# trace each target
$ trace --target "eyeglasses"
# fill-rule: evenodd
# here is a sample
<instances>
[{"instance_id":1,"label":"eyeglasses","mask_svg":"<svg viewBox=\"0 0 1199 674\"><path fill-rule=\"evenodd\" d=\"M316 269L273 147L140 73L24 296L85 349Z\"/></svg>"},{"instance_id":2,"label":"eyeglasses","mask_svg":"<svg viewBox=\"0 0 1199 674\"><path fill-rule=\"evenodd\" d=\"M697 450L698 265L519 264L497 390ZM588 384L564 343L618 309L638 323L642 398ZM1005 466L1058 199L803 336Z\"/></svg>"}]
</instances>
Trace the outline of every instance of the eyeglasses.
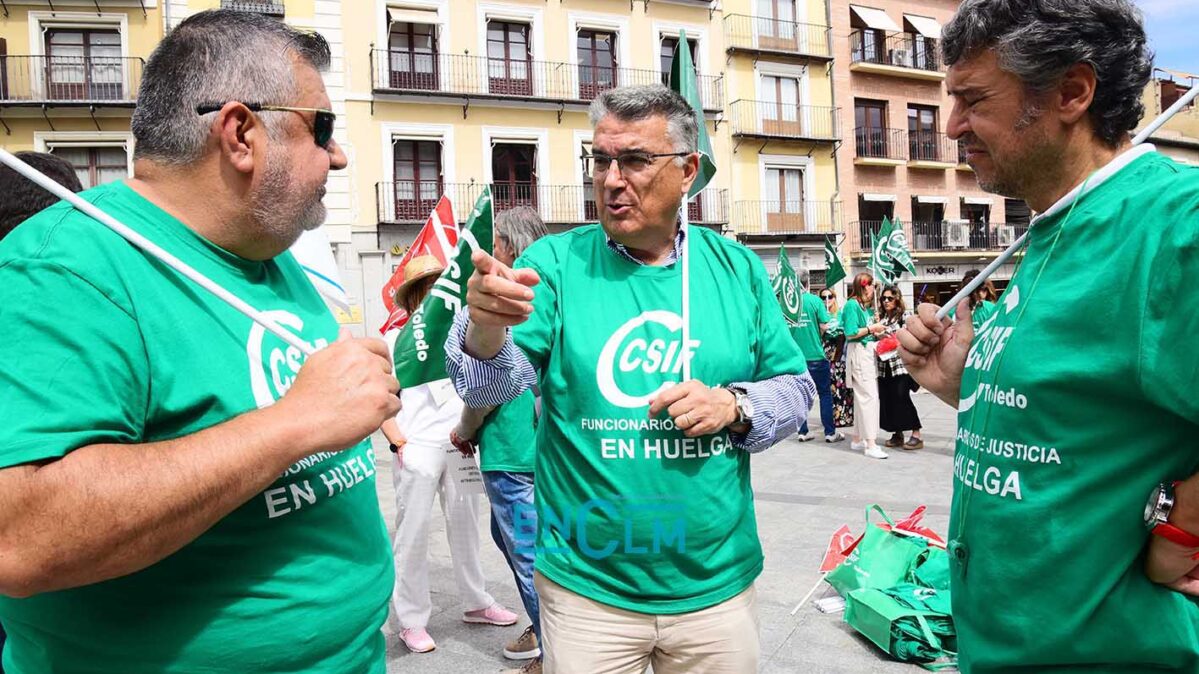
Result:
<instances>
[{"instance_id":1,"label":"eyeglasses","mask_svg":"<svg viewBox=\"0 0 1199 674\"><path fill-rule=\"evenodd\" d=\"M883 296L881 300L885 302L894 301L895 298L892 296Z\"/></svg>"},{"instance_id":2,"label":"eyeglasses","mask_svg":"<svg viewBox=\"0 0 1199 674\"><path fill-rule=\"evenodd\" d=\"M277 106L254 103L243 103L247 109L255 112L268 111L287 111L299 113L314 112L314 121L311 127L316 145L326 149L332 139L337 114L329 110L304 107ZM225 104L209 104L197 106L196 112L201 115L219 111Z\"/></svg>"},{"instance_id":3,"label":"eyeglasses","mask_svg":"<svg viewBox=\"0 0 1199 674\"><path fill-rule=\"evenodd\" d=\"M668 157L687 157L691 152L659 153L650 153L635 151L621 153L614 157L601 153L583 153L580 157L583 163L584 175L589 175L595 178L608 172L614 160L623 179L627 178L645 171L659 158Z\"/></svg>"},{"instance_id":4,"label":"eyeglasses","mask_svg":"<svg viewBox=\"0 0 1199 674\"><path fill-rule=\"evenodd\" d=\"M833 299L833 295L829 294L821 294L820 297L825 300Z\"/></svg>"}]
</instances>

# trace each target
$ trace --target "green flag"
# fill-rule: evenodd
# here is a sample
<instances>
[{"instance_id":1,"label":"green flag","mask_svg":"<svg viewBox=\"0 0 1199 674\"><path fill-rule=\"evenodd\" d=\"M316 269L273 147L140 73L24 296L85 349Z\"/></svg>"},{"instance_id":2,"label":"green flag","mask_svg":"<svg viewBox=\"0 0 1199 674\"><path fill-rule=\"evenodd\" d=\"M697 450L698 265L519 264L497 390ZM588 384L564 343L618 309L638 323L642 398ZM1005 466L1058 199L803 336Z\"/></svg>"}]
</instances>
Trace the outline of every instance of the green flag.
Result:
<instances>
[{"instance_id":1,"label":"green flag","mask_svg":"<svg viewBox=\"0 0 1199 674\"><path fill-rule=\"evenodd\" d=\"M716 172L714 157L706 127L701 98L694 66L691 57L685 31L680 29L678 41L671 65L670 88L678 93L689 103L695 114L698 127L698 150L700 154L700 163L699 172L688 193L688 198L693 197L709 183Z\"/></svg>"},{"instance_id":2,"label":"green flag","mask_svg":"<svg viewBox=\"0 0 1199 674\"><path fill-rule=\"evenodd\" d=\"M394 350L395 374L402 387L410 387L447 378L444 345L456 314L465 305L466 283L475 270L470 257L475 250L481 249L490 254L492 250L493 208L490 190L485 187L460 234L459 242L453 256L427 296L405 325L397 339Z\"/></svg>"},{"instance_id":3,"label":"green flag","mask_svg":"<svg viewBox=\"0 0 1199 674\"><path fill-rule=\"evenodd\" d=\"M826 265L825 280L825 286L830 288L847 275L843 266L838 256L834 245L830 239L826 236L825 249L825 261Z\"/></svg>"},{"instance_id":4,"label":"green flag","mask_svg":"<svg viewBox=\"0 0 1199 674\"><path fill-rule=\"evenodd\" d=\"M882 242L884 253L891 261L891 267L896 278L902 275L904 271L915 275L915 268L902 222L897 220L886 240Z\"/></svg>"},{"instance_id":5,"label":"green flag","mask_svg":"<svg viewBox=\"0 0 1199 674\"><path fill-rule=\"evenodd\" d=\"M886 252L884 245L889 239L892 233L892 224L888 218L884 218L882 226L877 235L871 234L871 253L868 264L868 268L877 281L885 285L891 284L894 280L892 262Z\"/></svg>"},{"instance_id":6,"label":"green flag","mask_svg":"<svg viewBox=\"0 0 1199 674\"><path fill-rule=\"evenodd\" d=\"M778 300L784 316L790 326L794 327L799 324L801 304L801 294L802 290L799 286L798 277L787 256L785 246L780 245L778 260L778 270L772 281L773 290Z\"/></svg>"}]
</instances>

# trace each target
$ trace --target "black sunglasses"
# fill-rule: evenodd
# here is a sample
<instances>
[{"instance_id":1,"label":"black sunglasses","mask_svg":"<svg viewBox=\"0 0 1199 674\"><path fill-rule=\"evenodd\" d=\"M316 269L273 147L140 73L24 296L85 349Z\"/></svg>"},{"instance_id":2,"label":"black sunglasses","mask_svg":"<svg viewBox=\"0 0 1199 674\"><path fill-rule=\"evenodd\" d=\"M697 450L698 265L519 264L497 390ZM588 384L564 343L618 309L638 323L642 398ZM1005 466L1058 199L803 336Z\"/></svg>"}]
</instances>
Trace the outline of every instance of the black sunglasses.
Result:
<instances>
[{"instance_id":1,"label":"black sunglasses","mask_svg":"<svg viewBox=\"0 0 1199 674\"><path fill-rule=\"evenodd\" d=\"M894 301L895 298L892 296L883 296L881 301Z\"/></svg>"},{"instance_id":2,"label":"black sunglasses","mask_svg":"<svg viewBox=\"0 0 1199 674\"><path fill-rule=\"evenodd\" d=\"M314 121L311 127L316 145L326 149L332 138L337 114L329 110L305 107L277 106L254 103L243 103L246 108L254 112L269 111L287 111L299 113L314 112ZM201 115L219 111L224 105L209 104L197 106L196 112Z\"/></svg>"},{"instance_id":3,"label":"black sunglasses","mask_svg":"<svg viewBox=\"0 0 1199 674\"><path fill-rule=\"evenodd\" d=\"M833 297L833 295L829 294L821 294L820 296L821 298L826 300L834 298Z\"/></svg>"}]
</instances>

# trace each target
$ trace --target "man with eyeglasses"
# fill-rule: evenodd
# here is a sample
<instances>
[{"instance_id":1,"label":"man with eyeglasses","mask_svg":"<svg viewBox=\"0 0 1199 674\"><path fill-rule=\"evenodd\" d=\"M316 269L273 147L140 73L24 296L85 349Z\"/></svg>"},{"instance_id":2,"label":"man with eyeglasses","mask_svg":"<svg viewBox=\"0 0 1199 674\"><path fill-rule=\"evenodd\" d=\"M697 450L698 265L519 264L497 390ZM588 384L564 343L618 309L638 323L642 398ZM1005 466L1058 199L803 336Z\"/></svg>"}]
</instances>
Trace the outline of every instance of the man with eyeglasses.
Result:
<instances>
[{"instance_id":1,"label":"man with eyeglasses","mask_svg":"<svg viewBox=\"0 0 1199 674\"><path fill-rule=\"evenodd\" d=\"M333 117L320 73L331 59L325 39L251 12L212 11L193 15L168 34L146 63L132 128L136 140L134 178L86 191L85 198L253 306L319 351L309 358L78 211L59 203L25 222L0 244L0 363L0 428L0 617L9 633L1 667L10 674L57 672L313 672L325 674L385 672L385 646L381 631L395 579L391 552L376 496L374 458L366 437L398 410L397 388L383 341L340 337L336 323L288 250L303 230L321 225L326 174L346 167L346 158L332 137Z\"/></svg>"},{"instance_id":2,"label":"man with eyeglasses","mask_svg":"<svg viewBox=\"0 0 1199 674\"><path fill-rule=\"evenodd\" d=\"M754 581L763 568L750 483L750 457L795 432L815 396L815 388L783 318L761 260L753 252L702 227L681 229L677 218L682 201L698 171L696 116L683 98L661 85L619 88L602 93L592 104L593 152L583 158L592 180L601 223L537 241L510 268L481 252L475 254L476 272L469 281L468 310L461 313L447 342L447 366L468 407L495 405L511 400L539 379L543 405L537 436L535 499L538 519L535 585L540 599L546 672L573 674L643 672L648 664L659 674L705 671L757 672L759 649ZM681 344L681 258L690 255L691 343ZM682 382L683 359L690 359L693 380Z\"/></svg>"}]
</instances>

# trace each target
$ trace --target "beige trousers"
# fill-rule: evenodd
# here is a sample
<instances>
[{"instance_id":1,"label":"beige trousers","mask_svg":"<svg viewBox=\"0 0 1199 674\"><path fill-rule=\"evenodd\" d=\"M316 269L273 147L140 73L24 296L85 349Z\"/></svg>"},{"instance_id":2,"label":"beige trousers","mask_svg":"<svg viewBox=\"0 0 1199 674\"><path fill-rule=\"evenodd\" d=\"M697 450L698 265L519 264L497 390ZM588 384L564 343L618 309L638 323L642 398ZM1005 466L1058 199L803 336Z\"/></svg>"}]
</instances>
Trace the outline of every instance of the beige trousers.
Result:
<instances>
[{"instance_id":1,"label":"beige trousers","mask_svg":"<svg viewBox=\"0 0 1199 674\"><path fill-rule=\"evenodd\" d=\"M846 378L848 386L852 388L854 395L854 421L853 434L869 444L875 444L878 436L880 410L878 388L876 355L871 347L858 342L848 342Z\"/></svg>"},{"instance_id":2,"label":"beige trousers","mask_svg":"<svg viewBox=\"0 0 1199 674\"><path fill-rule=\"evenodd\" d=\"M543 637L544 669L547 674L642 674L651 663L655 674L744 674L758 671L760 649L755 587L751 586L739 594L715 606L689 613L674 615L656 615L633 612L600 603L577 594L535 572L534 583L541 601L541 624Z\"/></svg>"}]
</instances>

